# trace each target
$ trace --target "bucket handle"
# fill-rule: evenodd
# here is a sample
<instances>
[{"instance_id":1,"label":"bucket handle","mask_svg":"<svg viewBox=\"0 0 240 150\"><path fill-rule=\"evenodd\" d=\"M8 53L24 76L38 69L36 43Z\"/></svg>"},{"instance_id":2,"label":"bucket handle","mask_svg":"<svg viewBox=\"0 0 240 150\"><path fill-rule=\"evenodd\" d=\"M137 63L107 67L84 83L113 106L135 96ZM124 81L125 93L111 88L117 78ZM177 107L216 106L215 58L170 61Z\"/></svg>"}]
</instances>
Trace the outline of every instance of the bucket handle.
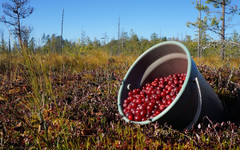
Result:
<instances>
[{"instance_id":1,"label":"bucket handle","mask_svg":"<svg viewBox=\"0 0 240 150\"><path fill-rule=\"evenodd\" d=\"M198 92L198 105L197 110L193 119L190 124L186 127L186 129L190 129L195 125L198 120L199 119L202 108L202 96L200 87L198 79L198 77L196 77L194 81L195 81L197 86Z\"/></svg>"}]
</instances>

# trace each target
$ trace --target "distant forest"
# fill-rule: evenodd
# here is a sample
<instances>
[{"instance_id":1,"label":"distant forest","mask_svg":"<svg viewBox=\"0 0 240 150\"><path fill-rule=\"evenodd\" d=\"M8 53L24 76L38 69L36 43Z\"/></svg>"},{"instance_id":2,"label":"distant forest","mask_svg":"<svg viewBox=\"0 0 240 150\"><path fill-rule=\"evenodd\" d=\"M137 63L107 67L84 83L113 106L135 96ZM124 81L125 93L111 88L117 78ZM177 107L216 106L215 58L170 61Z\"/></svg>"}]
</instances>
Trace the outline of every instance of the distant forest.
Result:
<instances>
[{"instance_id":1,"label":"distant forest","mask_svg":"<svg viewBox=\"0 0 240 150\"><path fill-rule=\"evenodd\" d=\"M34 37L31 38L26 44L30 52L35 53L39 53L43 54L50 53L60 53L75 54L80 55L92 50L100 50L108 52L112 55L127 54L138 55L142 53L149 48L158 43L171 40L178 41L182 42L189 50L192 56L197 56L198 48L198 43L197 38L192 40L191 36L187 35L184 39L180 39L177 37L167 38L169 37L161 37L156 33L151 34L150 39L145 38L141 37L141 39L132 29L129 34L125 31L119 39L113 39L107 42L107 35L100 40L95 37L92 41L84 32L82 35L77 41L70 41L64 38L61 45L61 36L53 34L51 36L43 34L41 41L42 46L37 45ZM226 48L226 56L235 57L240 57L239 42L239 34L236 32L234 32L233 36L225 41L229 44ZM212 41L206 38L205 43L201 48L203 57L219 55L220 51L220 44L216 41ZM19 46L15 42L15 44L11 44L11 40L8 41L4 39L3 33L0 44L0 53L5 53L14 52L19 50ZM11 45L16 45L12 47Z\"/></svg>"}]
</instances>

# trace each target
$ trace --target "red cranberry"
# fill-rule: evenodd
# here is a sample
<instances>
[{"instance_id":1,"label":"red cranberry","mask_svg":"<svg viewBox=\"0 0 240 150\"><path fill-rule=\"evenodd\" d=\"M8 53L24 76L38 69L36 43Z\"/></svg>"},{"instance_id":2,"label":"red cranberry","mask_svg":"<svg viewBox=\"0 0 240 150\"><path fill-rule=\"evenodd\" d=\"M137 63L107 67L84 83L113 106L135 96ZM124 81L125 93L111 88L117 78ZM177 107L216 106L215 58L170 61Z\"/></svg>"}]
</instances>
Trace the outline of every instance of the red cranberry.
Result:
<instances>
[{"instance_id":1,"label":"red cranberry","mask_svg":"<svg viewBox=\"0 0 240 150\"><path fill-rule=\"evenodd\" d=\"M160 114L164 109L170 105L177 95L181 88L186 77L186 76L185 72L181 74L175 74L164 77L156 78L151 82L150 83L146 83L141 89L138 88L128 92L128 98L123 101L123 112L129 120L136 121L144 121L150 118L152 118Z\"/></svg>"}]
</instances>

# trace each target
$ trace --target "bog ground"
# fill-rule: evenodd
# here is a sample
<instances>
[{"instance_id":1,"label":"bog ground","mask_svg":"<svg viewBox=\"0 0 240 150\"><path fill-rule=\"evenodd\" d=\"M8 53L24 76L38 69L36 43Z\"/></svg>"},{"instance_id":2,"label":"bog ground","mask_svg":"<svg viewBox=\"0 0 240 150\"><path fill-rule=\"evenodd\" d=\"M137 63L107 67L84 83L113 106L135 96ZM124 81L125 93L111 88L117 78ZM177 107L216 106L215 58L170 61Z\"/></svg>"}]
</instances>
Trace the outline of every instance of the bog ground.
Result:
<instances>
[{"instance_id":1,"label":"bog ground","mask_svg":"<svg viewBox=\"0 0 240 150\"><path fill-rule=\"evenodd\" d=\"M31 55L20 57L18 55L2 54L0 59L0 149L109 149L218 149L235 149L239 148L240 142L240 128L239 124L240 114L240 99L239 92L240 80L239 59L227 60L223 63L219 60L215 58L204 58L200 59L194 58L197 64L199 70L225 104L226 112L229 116L229 121L216 123L211 121L206 116L194 129L187 131L180 131L173 129L166 124L161 126L157 122L143 126L133 124L129 124L122 120L117 108L117 96L121 81L130 66L137 57L129 55L110 56L108 53L94 51L83 55L50 54L42 55Z\"/></svg>"}]
</instances>

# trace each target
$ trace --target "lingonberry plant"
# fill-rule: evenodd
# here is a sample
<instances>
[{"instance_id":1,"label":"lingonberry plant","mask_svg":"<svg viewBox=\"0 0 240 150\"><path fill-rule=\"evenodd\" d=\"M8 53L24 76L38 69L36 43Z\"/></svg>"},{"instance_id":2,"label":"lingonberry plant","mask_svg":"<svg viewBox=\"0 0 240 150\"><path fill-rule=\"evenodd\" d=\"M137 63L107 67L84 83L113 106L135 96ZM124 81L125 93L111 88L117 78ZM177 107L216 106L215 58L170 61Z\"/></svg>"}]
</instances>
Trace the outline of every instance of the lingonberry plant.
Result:
<instances>
[{"instance_id":1,"label":"lingonberry plant","mask_svg":"<svg viewBox=\"0 0 240 150\"><path fill-rule=\"evenodd\" d=\"M159 78L155 78L155 80L150 83L146 83L141 89L138 88L128 92L128 97L124 100L123 105L123 112L128 119L134 121L144 121L148 119L150 119L158 115L171 104L177 95L181 88L183 84L186 77L186 76L186 73L178 74L171 75L164 77Z\"/></svg>"}]
</instances>

